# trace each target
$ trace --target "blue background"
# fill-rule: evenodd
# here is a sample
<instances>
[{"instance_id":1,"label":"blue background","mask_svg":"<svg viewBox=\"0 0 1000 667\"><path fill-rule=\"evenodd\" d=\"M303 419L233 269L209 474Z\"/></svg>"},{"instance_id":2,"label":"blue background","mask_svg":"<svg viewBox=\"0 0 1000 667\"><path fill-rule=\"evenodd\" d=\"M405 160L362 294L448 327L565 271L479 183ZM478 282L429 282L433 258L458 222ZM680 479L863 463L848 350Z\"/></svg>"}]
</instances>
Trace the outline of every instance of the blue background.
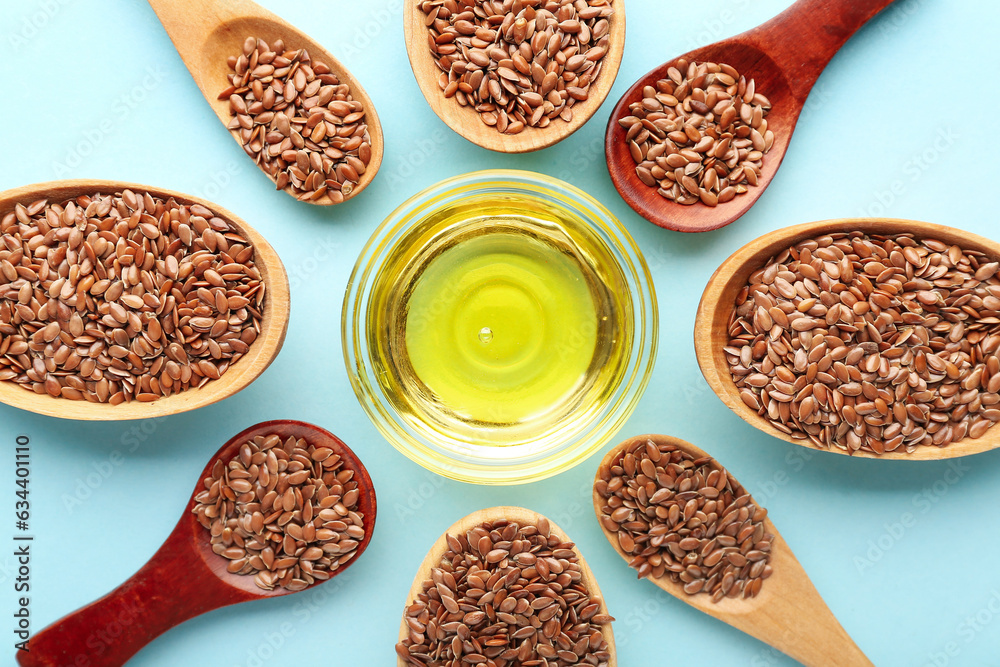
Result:
<instances>
[{"instance_id":1,"label":"blue background","mask_svg":"<svg viewBox=\"0 0 1000 667\"><path fill-rule=\"evenodd\" d=\"M900 0L858 33L832 62L814 89L780 173L752 211L722 231L686 236L656 228L635 215L614 192L604 165L602 139L610 107L635 79L669 57L760 24L786 7L788 0L627 1L628 41L618 80L602 110L582 130L553 148L522 156L498 155L473 146L449 130L430 110L413 81L402 38L401 0L265 0L264 4L323 43L360 78L378 108L386 134L385 163L367 192L341 207L313 208L274 191L214 118L148 5L134 0L0 0L0 67L4 89L0 117L0 189L59 178L91 177L148 183L206 197L235 212L266 236L280 253L292 281L292 315L283 353L255 385L221 404L155 422L76 423L44 418L0 405L0 567L0 664L12 664L13 559L6 544L13 531L13 440L21 432L32 437L34 558L32 611L35 631L117 586L148 559L171 530L208 456L235 432L264 419L291 418L314 422L338 434L366 461L374 479L381 509L374 542L358 564L329 584L294 596L222 609L170 631L134 657L136 667L187 665L391 664L404 597L424 552L446 527L468 511L499 504L522 504L552 517L578 542L598 576L613 615L621 664L788 665L792 660L636 579L602 537L592 513L589 488L599 456L548 481L512 488L477 487L443 480L409 462L378 435L357 403L346 376L339 337L342 294L357 254L378 223L402 200L443 178L490 166L534 169L566 180L593 194L618 215L640 244L655 278L661 312L659 357L649 387L620 437L646 432L676 434L714 453L762 502L841 623L877 665L997 665L1000 636L1000 532L996 503L1000 450L949 464L860 460L809 451L760 434L729 412L704 383L695 361L691 335L697 302L710 273L736 248L767 231L808 220L874 215L927 220L996 237L997 8L986 0Z\"/></svg>"}]
</instances>

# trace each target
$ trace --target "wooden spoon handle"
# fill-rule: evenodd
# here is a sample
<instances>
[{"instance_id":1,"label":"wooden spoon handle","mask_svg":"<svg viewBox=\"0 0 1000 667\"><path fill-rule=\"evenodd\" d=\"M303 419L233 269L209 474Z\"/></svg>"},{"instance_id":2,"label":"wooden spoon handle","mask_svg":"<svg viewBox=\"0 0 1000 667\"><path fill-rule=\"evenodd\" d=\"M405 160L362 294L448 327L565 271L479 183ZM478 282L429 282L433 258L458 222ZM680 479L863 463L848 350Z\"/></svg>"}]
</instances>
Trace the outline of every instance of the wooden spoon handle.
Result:
<instances>
[{"instance_id":1,"label":"wooden spoon handle","mask_svg":"<svg viewBox=\"0 0 1000 667\"><path fill-rule=\"evenodd\" d=\"M177 539L182 528L183 520L158 552L136 574L109 594L55 622L30 639L27 652L18 652L18 663L24 667L75 667L82 664L91 667L120 667L148 643L166 631L188 619L215 608L240 601L239 592L221 584L215 576L207 572L206 566L194 549Z\"/></svg>"},{"instance_id":2,"label":"wooden spoon handle","mask_svg":"<svg viewBox=\"0 0 1000 667\"><path fill-rule=\"evenodd\" d=\"M894 0L800 0L773 19L746 33L743 37L771 56L777 66L785 71L793 96L801 102L805 99L816 80L832 57L855 32Z\"/></svg>"},{"instance_id":3,"label":"wooden spoon handle","mask_svg":"<svg viewBox=\"0 0 1000 667\"><path fill-rule=\"evenodd\" d=\"M767 604L745 615L733 615L722 619L780 650L808 667L873 667L871 663L834 616L783 539L778 536L772 562L775 574L765 583L764 590L773 585Z\"/></svg>"},{"instance_id":4,"label":"wooden spoon handle","mask_svg":"<svg viewBox=\"0 0 1000 667\"><path fill-rule=\"evenodd\" d=\"M249 0L230 0L205 2L205 0L146 0L173 39L175 29L182 34L191 36L185 41L195 46L200 46L209 36L212 30L227 22L240 17L252 16L264 10Z\"/></svg>"},{"instance_id":5,"label":"wooden spoon handle","mask_svg":"<svg viewBox=\"0 0 1000 667\"><path fill-rule=\"evenodd\" d=\"M770 629L755 635L765 641L801 663L807 667L873 667L872 663L851 638L831 613L827 609L826 613L813 614L798 618L773 618Z\"/></svg>"},{"instance_id":6,"label":"wooden spoon handle","mask_svg":"<svg viewBox=\"0 0 1000 667\"><path fill-rule=\"evenodd\" d=\"M242 17L270 14L249 0L232 0L208 2L201 0L147 0L149 4L156 14L171 40L197 83L201 85L201 72L192 70L192 64L200 62L200 55L206 41L220 26ZM222 56L223 63L226 56L239 54L226 54ZM219 85L220 91L225 85Z\"/></svg>"}]
</instances>

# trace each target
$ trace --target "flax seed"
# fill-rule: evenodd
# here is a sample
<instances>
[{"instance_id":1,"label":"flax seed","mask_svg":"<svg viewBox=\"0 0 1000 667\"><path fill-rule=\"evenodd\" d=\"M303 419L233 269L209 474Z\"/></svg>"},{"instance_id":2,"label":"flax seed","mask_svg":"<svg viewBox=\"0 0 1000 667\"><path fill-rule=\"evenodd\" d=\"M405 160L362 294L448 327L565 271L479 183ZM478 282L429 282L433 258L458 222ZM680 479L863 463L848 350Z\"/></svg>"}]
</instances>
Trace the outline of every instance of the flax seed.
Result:
<instances>
[{"instance_id":1,"label":"flax seed","mask_svg":"<svg viewBox=\"0 0 1000 667\"><path fill-rule=\"evenodd\" d=\"M753 274L740 293L729 323L729 340L725 350L731 373L744 403L784 433L819 447L882 454L890 450L911 453L919 446L943 447L966 437L981 437L1000 417L1000 380L993 369L1000 369L1000 280L995 259L976 251L910 235L868 235L853 231L804 240L778 254ZM771 315L773 327L759 316L762 311Z\"/></svg>"},{"instance_id":2,"label":"flax seed","mask_svg":"<svg viewBox=\"0 0 1000 667\"><path fill-rule=\"evenodd\" d=\"M577 664L607 667L611 654L600 628L614 619L608 615L599 613L603 603L582 584L581 564L571 544L550 533L547 521L532 525L498 520L480 525L463 534L447 536L448 549L422 586L422 592L403 610L408 634L395 648L403 662L414 667L437 665L564 665Z\"/></svg>"},{"instance_id":3,"label":"flax seed","mask_svg":"<svg viewBox=\"0 0 1000 667\"><path fill-rule=\"evenodd\" d=\"M0 377L33 391L67 399L116 404L153 401L218 379L244 355L260 330L266 288L253 261L254 249L231 225L200 204L186 204L125 190L119 193L86 195L54 205L43 199L0 216ZM224 315L197 297L200 290L247 300L243 308ZM192 225L200 231L198 237L185 233Z\"/></svg>"},{"instance_id":4,"label":"flax seed","mask_svg":"<svg viewBox=\"0 0 1000 667\"><path fill-rule=\"evenodd\" d=\"M244 150L275 183L278 189L285 189L300 200L314 201L328 195L337 203L353 191L371 158L371 138L365 120L366 111L360 101L353 99L349 84L342 82L326 63L312 60L306 49L287 49L281 39L269 44L258 38L247 37L242 54L230 62L229 86L219 96L219 100L228 100L232 119L228 128L240 142ZM352 158L359 161L361 171L353 167L344 173ZM258 61L268 61L268 65L250 66Z\"/></svg>"},{"instance_id":5,"label":"flax seed","mask_svg":"<svg viewBox=\"0 0 1000 667\"><path fill-rule=\"evenodd\" d=\"M574 105L587 99L595 80L600 76L604 57L610 45L608 18L613 15L612 0L592 0L576 2L542 3L535 0L468 0L462 4L449 0L419 0L418 6L427 16L430 52L441 72L439 86L445 96L455 100L457 104L474 109L485 124L502 133L517 134L527 127L544 128L557 119L572 121Z\"/></svg>"},{"instance_id":6,"label":"flax seed","mask_svg":"<svg viewBox=\"0 0 1000 667\"><path fill-rule=\"evenodd\" d=\"M637 570L639 577L665 578L680 585L688 595L707 594L716 602L724 597L753 597L760 591L760 582L772 574L768 563L773 536L766 532L763 521L767 511L757 506L745 489L710 457L695 459L674 445L637 438L626 446L618 458L600 469L594 489L605 502L600 509L603 527L614 535L621 550L631 558L629 565ZM746 555L736 544L752 546ZM620 513L620 508L629 510L628 518Z\"/></svg>"},{"instance_id":7,"label":"flax seed","mask_svg":"<svg viewBox=\"0 0 1000 667\"><path fill-rule=\"evenodd\" d=\"M258 436L243 445L237 455L228 462L218 461L210 477L203 479L204 490L195 495L194 511L198 520L210 533L213 550L224 557L235 559L228 567L230 573L254 576L258 587L270 590L278 585L295 592L328 578L342 565L355 556L360 542L365 536L364 516L357 505L361 490L353 479L347 479L343 461L338 457L331 457L329 448L317 448L305 439L288 438L282 445L279 436ZM318 508L323 501L344 504L345 515L325 516ZM283 509L264 515L278 500L277 488L285 489L282 494ZM269 462L263 467L253 461Z\"/></svg>"},{"instance_id":8,"label":"flax seed","mask_svg":"<svg viewBox=\"0 0 1000 667\"><path fill-rule=\"evenodd\" d=\"M685 205L700 203L712 207L728 202L757 184L765 155L773 143L773 132L767 129L766 115L771 103L755 91L754 81L726 73L728 66L709 62L703 63L682 61L668 69L668 76L645 88L641 100L630 105L628 115L618 121L628 134L641 132L642 141L633 141L629 144L639 179L667 199ZM657 165L664 173L651 183L650 174ZM672 170L685 169L679 176ZM710 108L706 101L715 103Z\"/></svg>"}]
</instances>

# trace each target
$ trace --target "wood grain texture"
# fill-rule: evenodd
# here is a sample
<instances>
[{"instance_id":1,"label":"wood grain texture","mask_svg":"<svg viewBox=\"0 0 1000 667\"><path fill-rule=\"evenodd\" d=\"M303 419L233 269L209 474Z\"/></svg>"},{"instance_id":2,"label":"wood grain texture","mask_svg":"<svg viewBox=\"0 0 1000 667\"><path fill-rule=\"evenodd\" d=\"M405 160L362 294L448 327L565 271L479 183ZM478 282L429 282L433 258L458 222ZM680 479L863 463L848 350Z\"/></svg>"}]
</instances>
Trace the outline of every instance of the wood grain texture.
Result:
<instances>
[{"instance_id":1,"label":"wood grain texture","mask_svg":"<svg viewBox=\"0 0 1000 667\"><path fill-rule=\"evenodd\" d=\"M809 441L796 440L776 429L769 422L744 404L733 381L722 349L728 342L728 324L739 290L745 285L751 273L760 268L774 255L800 241L829 233L858 231L870 234L893 234L912 233L918 238L935 238L947 243L983 252L994 261L1000 260L1000 243L965 231L925 222L876 218L872 219L841 219L807 223L785 228L763 235L738 250L720 265L707 284L698 307L694 331L695 351L700 368L707 382L724 403L740 417L759 430L791 443L812 449L848 455L838 448L825 450L814 447ZM992 427L979 439L967 438L944 447L920 446L911 454L895 451L879 455L862 451L854 452L853 457L922 461L954 458L1000 448L1000 428Z\"/></svg>"},{"instance_id":2,"label":"wood grain texture","mask_svg":"<svg viewBox=\"0 0 1000 667\"><path fill-rule=\"evenodd\" d=\"M441 565L441 558L449 548L445 536L462 534L488 521L504 519L522 524L536 525L543 515L525 508L512 506L498 506L474 512L457 521L442 534L430 549L418 569L405 603L408 607L423 591L423 582L431 578L431 571ZM609 613L595 576L578 548L574 546L573 550L577 557L581 566L582 582L591 595L600 598L600 613L605 614ZM612 624L606 624L601 627L610 654L609 667L617 667L617 660ZM550 534L558 536L563 542L572 542L566 533L549 519ZM408 634L408 627L404 617L401 621L399 638L401 642ZM397 667L407 667L405 662L397 656Z\"/></svg>"},{"instance_id":3,"label":"wood grain texture","mask_svg":"<svg viewBox=\"0 0 1000 667\"><path fill-rule=\"evenodd\" d=\"M288 279L281 261L272 247L259 233L231 212L209 201L181 193L139 184L100 180L65 180L30 185L0 193L0 215L12 210L16 203L27 205L40 199L48 199L50 203L61 203L71 198L98 193L115 193L127 188L135 192L147 192L156 197L175 199L178 203L202 205L210 209L251 242L255 249L254 261L266 286L264 310L259 334L247 353L227 370L220 379L211 381L201 388L193 388L147 403L133 402L116 405L76 401L39 394L9 381L0 381L0 403L48 416L79 420L132 420L173 415L213 404L242 390L263 373L280 351L287 331L290 303Z\"/></svg>"},{"instance_id":4,"label":"wood grain texture","mask_svg":"<svg viewBox=\"0 0 1000 667\"><path fill-rule=\"evenodd\" d=\"M227 573L228 561L211 551L210 535L191 512L195 504L194 496L203 490L202 479L209 477L216 459L227 461L236 456L241 445L258 435L279 434L283 437L305 437L312 444L331 448L343 458L345 467L354 471L359 484L359 509L364 515L365 537L358 546L357 555L334 572L333 576L340 574L358 560L369 544L374 531L377 511L375 490L367 470L351 449L335 436L313 425L295 421L279 420L257 424L234 436L210 460L201 474L181 517L171 534L149 562L126 582L105 596L50 625L30 639L28 653L18 652L18 663L23 667L61 667L84 664L94 667L119 667L149 642L176 625L208 611L245 601L293 594L282 587L267 591L256 587L253 577Z\"/></svg>"},{"instance_id":5,"label":"wood grain texture","mask_svg":"<svg viewBox=\"0 0 1000 667\"><path fill-rule=\"evenodd\" d=\"M790 549L768 516L764 521L766 530L773 535L771 565L774 573L763 582L759 595L750 599L725 598L714 604L708 594L687 595L681 585L664 577L658 579L648 578L651 583L689 605L770 645L809 667L871 667L871 663L844 630L824 602ZM602 461L594 482L600 478L600 469L611 464L621 457L626 447L637 440L673 445L696 458L710 455L688 442L670 436L651 434L633 437L610 450ZM621 549L616 534L606 530L601 522L603 499L594 489L593 494L594 509L600 528L614 549L628 563L632 558ZM723 467L716 461L716 467Z\"/></svg>"},{"instance_id":6,"label":"wood grain texture","mask_svg":"<svg viewBox=\"0 0 1000 667\"><path fill-rule=\"evenodd\" d=\"M445 98L437 83L441 72L428 48L428 30L424 21L426 15L420 10L418 0L404 0L404 37L411 67L420 89L431 108L451 129L474 144L493 151L508 153L525 153L546 148L569 136L585 124L604 102L614 83L622 60L625 42L625 11L624 0L613 0L614 13L609 19L609 49L603 60L602 71L591 85L588 99L573 105L573 119L568 123L558 119L545 128L526 127L518 134L502 134L493 127L485 125L473 107L463 107L453 98Z\"/></svg>"},{"instance_id":7,"label":"wood grain texture","mask_svg":"<svg viewBox=\"0 0 1000 667\"><path fill-rule=\"evenodd\" d=\"M814 83L831 58L853 33L893 0L800 0L782 13L758 27L731 38L695 50L666 62L640 78L622 97L611 114L606 131L605 149L610 177L620 195L637 213L658 226L681 232L699 232L717 229L733 222L749 210L771 183L785 155L798 118ZM775 136L771 149L765 156L758 184L729 202L713 207L697 204L684 206L665 199L638 179L620 119L630 114L629 105L641 101L644 87L666 77L666 70L682 58L700 62L709 61L731 65L747 78L755 80L756 90L766 96L773 105L765 120Z\"/></svg>"},{"instance_id":8,"label":"wood grain texture","mask_svg":"<svg viewBox=\"0 0 1000 667\"><path fill-rule=\"evenodd\" d=\"M241 55L245 39L252 36L262 39L269 44L280 38L288 49L306 48L313 61L323 61L341 81L350 85L352 97L361 102L365 110L371 143L372 156L365 172L350 194L344 197L345 201L354 198L370 184L379 170L383 158L384 142L383 132L374 104L356 77L330 53L313 39L279 17L249 0L148 0L157 15L195 82L215 114L226 128L231 119L228 100L219 100L218 96L229 84L227 76L231 71L227 64L228 57ZM306 203L321 205L335 205L328 195ZM227 130L242 149L242 143L236 134ZM284 191L295 197L289 185ZM268 179L274 182L270 175L260 170Z\"/></svg>"}]
</instances>

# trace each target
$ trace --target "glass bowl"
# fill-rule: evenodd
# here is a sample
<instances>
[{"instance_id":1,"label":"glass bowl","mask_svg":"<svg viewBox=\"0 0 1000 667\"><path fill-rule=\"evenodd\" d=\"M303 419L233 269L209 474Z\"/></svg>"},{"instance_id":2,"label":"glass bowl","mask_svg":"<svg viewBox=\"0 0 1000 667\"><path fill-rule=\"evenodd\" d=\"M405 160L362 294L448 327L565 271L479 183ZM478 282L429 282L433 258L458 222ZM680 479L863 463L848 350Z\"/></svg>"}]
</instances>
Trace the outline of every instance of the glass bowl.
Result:
<instances>
[{"instance_id":1,"label":"glass bowl","mask_svg":"<svg viewBox=\"0 0 1000 667\"><path fill-rule=\"evenodd\" d=\"M360 403L383 436L403 454L428 469L451 479L482 484L515 484L543 479L580 463L608 442L628 418L647 385L656 354L658 320L653 281L639 248L617 218L585 192L556 179L528 171L490 170L470 173L442 181L407 200L382 223L362 250L347 286L342 317L342 338L347 372Z\"/></svg>"}]
</instances>

